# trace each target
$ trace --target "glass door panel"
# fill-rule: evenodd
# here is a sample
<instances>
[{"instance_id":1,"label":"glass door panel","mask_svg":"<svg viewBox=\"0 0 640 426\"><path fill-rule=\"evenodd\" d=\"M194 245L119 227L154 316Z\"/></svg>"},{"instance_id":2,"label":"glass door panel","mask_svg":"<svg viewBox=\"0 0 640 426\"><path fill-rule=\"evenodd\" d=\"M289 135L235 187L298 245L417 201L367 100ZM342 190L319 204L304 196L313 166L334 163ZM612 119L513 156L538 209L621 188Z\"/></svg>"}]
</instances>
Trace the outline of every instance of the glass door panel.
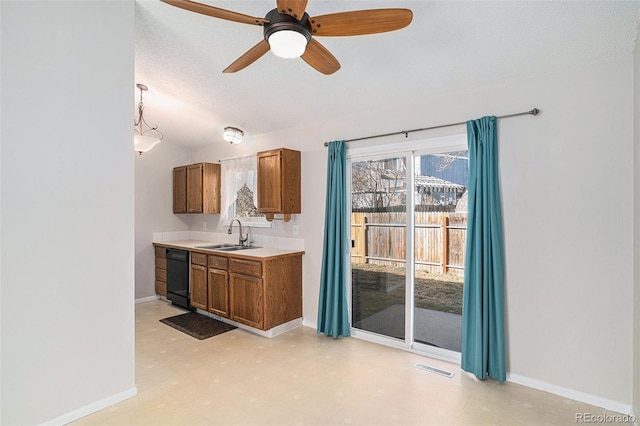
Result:
<instances>
[{"instance_id":1,"label":"glass door panel","mask_svg":"<svg viewBox=\"0 0 640 426\"><path fill-rule=\"evenodd\" d=\"M351 244L352 298L351 302L352 326L365 331L401 340L405 340L406 300L406 247L407 223L406 206L407 170L405 157L393 157L373 160L351 161Z\"/></svg>"},{"instance_id":2,"label":"glass door panel","mask_svg":"<svg viewBox=\"0 0 640 426\"><path fill-rule=\"evenodd\" d=\"M443 153L415 156L414 205L414 313L413 339L416 343L460 353L461 339L461 323L467 214L468 155L467 150Z\"/></svg>"}]
</instances>

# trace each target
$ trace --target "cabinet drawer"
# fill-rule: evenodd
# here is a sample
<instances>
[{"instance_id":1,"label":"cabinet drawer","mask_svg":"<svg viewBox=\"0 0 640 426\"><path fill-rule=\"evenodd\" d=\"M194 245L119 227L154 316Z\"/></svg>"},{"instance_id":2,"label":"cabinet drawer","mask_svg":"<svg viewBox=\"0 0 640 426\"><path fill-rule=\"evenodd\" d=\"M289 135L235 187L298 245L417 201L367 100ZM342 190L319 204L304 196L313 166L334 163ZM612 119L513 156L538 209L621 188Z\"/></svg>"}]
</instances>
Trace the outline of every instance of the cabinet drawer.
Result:
<instances>
[{"instance_id":1,"label":"cabinet drawer","mask_svg":"<svg viewBox=\"0 0 640 426\"><path fill-rule=\"evenodd\" d=\"M166 282L167 278L167 273L166 269L155 268L156 277L156 281Z\"/></svg>"},{"instance_id":2,"label":"cabinet drawer","mask_svg":"<svg viewBox=\"0 0 640 426\"><path fill-rule=\"evenodd\" d=\"M155 260L155 264L156 268L162 269L166 269L167 267L167 261L166 257L156 257Z\"/></svg>"},{"instance_id":3,"label":"cabinet drawer","mask_svg":"<svg viewBox=\"0 0 640 426\"><path fill-rule=\"evenodd\" d=\"M207 266L207 255L205 254L198 253L192 252L191 255L191 263L194 264L205 266Z\"/></svg>"},{"instance_id":4,"label":"cabinet drawer","mask_svg":"<svg viewBox=\"0 0 640 426\"><path fill-rule=\"evenodd\" d=\"M258 277L262 277L262 263L258 261L245 260L243 259L229 258L229 270L232 272L236 272L244 274L251 275Z\"/></svg>"},{"instance_id":5,"label":"cabinet drawer","mask_svg":"<svg viewBox=\"0 0 640 426\"><path fill-rule=\"evenodd\" d=\"M165 258L166 260L166 248L162 247L155 247L155 257L158 258Z\"/></svg>"},{"instance_id":6,"label":"cabinet drawer","mask_svg":"<svg viewBox=\"0 0 640 426\"><path fill-rule=\"evenodd\" d=\"M210 255L208 257L208 266L211 268L222 270L227 270L228 266L228 262L226 257L222 256Z\"/></svg>"}]
</instances>

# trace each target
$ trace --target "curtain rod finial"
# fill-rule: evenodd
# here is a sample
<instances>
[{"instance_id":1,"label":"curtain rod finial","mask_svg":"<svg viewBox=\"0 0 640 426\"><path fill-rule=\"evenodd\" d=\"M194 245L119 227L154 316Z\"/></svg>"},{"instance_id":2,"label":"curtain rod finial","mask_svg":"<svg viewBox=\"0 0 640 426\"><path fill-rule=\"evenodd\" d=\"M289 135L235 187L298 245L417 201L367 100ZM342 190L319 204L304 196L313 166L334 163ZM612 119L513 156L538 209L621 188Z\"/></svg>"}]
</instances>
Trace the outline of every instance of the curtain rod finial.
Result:
<instances>
[{"instance_id":1,"label":"curtain rod finial","mask_svg":"<svg viewBox=\"0 0 640 426\"><path fill-rule=\"evenodd\" d=\"M535 116L537 116L540 112L541 111L537 108L535 108L531 110L530 113L531 114Z\"/></svg>"}]
</instances>

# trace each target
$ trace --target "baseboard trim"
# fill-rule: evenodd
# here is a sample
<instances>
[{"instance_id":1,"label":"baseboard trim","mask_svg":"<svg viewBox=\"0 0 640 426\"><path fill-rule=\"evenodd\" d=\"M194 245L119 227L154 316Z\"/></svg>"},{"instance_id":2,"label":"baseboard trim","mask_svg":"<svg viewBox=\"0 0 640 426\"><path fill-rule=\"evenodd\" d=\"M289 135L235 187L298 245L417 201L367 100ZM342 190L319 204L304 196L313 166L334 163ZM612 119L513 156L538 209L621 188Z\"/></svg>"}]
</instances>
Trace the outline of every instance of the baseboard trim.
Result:
<instances>
[{"instance_id":1,"label":"baseboard trim","mask_svg":"<svg viewBox=\"0 0 640 426\"><path fill-rule=\"evenodd\" d=\"M293 320L275 327L265 332L267 337L272 338L284 333L288 332L298 327L302 326L302 317L297 319Z\"/></svg>"},{"instance_id":2,"label":"baseboard trim","mask_svg":"<svg viewBox=\"0 0 640 426\"><path fill-rule=\"evenodd\" d=\"M511 382L547 392L574 400L582 402L622 414L630 415L632 411L632 406L627 404L579 391L559 386L538 380L514 374L507 373L507 380Z\"/></svg>"},{"instance_id":3,"label":"baseboard trim","mask_svg":"<svg viewBox=\"0 0 640 426\"><path fill-rule=\"evenodd\" d=\"M307 327L316 329L317 331L317 323L313 321L311 321L305 320L303 317L303 320L302 325Z\"/></svg>"},{"instance_id":4,"label":"baseboard trim","mask_svg":"<svg viewBox=\"0 0 640 426\"><path fill-rule=\"evenodd\" d=\"M160 299L161 297L158 295L153 295L155 296L144 297L146 298L135 299L135 304L143 303Z\"/></svg>"},{"instance_id":5,"label":"baseboard trim","mask_svg":"<svg viewBox=\"0 0 640 426\"><path fill-rule=\"evenodd\" d=\"M137 389L134 385L134 387L98 401L92 403L44 423L41 425L63 425L67 424L115 404L135 396L137 395Z\"/></svg>"},{"instance_id":6,"label":"baseboard trim","mask_svg":"<svg viewBox=\"0 0 640 426\"><path fill-rule=\"evenodd\" d=\"M197 308L196 312L215 319L235 326L239 328L258 335L269 338L272 338L296 328L302 325L302 318L295 319L288 322L272 328L266 331L261 330L232 320Z\"/></svg>"}]
</instances>

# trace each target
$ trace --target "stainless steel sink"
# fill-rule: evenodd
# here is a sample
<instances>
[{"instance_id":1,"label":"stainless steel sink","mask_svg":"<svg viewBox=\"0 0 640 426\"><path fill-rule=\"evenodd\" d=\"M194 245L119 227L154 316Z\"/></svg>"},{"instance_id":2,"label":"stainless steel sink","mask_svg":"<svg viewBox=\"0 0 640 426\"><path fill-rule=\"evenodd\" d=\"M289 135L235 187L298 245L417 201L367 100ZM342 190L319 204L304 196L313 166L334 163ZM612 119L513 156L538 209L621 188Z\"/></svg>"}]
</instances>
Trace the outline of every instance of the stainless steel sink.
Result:
<instances>
[{"instance_id":1,"label":"stainless steel sink","mask_svg":"<svg viewBox=\"0 0 640 426\"><path fill-rule=\"evenodd\" d=\"M210 249L219 249L227 247L235 247L236 245L237 244L225 243L223 244L218 244L201 246L197 246L197 248Z\"/></svg>"},{"instance_id":2,"label":"stainless steel sink","mask_svg":"<svg viewBox=\"0 0 640 426\"><path fill-rule=\"evenodd\" d=\"M252 246L247 246L236 245L229 247L225 247L219 248L216 250L227 251L231 251L244 250L249 249L260 248L262 247Z\"/></svg>"},{"instance_id":3,"label":"stainless steel sink","mask_svg":"<svg viewBox=\"0 0 640 426\"><path fill-rule=\"evenodd\" d=\"M197 246L197 248L216 250L225 251L233 251L251 249L255 248L259 248L261 247L251 246L244 246L235 244L231 244L227 243L228 244L219 244L203 246Z\"/></svg>"}]
</instances>

